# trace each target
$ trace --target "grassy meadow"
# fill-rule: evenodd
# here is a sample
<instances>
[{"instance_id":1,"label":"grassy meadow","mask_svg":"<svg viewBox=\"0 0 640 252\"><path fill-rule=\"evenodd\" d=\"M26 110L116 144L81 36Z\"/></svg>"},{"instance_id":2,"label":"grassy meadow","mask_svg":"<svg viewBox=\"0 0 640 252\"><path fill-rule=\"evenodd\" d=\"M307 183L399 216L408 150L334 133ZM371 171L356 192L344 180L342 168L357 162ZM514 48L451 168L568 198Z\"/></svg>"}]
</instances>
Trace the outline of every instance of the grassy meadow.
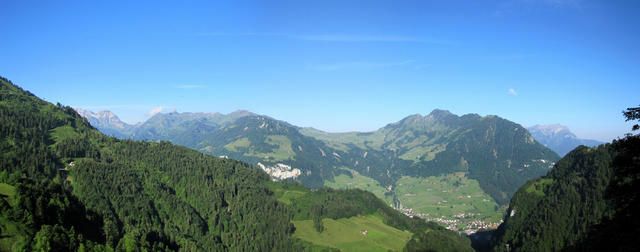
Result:
<instances>
[{"instance_id":1,"label":"grassy meadow","mask_svg":"<svg viewBox=\"0 0 640 252\"><path fill-rule=\"evenodd\" d=\"M402 205L406 208L411 208L416 213L425 213L432 218L445 216L447 218L452 218L457 214L473 214L472 219L497 221L502 217L502 213L497 203L488 194L484 193L476 180L469 179L462 173L458 173L440 176L433 176L425 178L404 177L397 181L395 190L395 194Z\"/></svg>"},{"instance_id":2,"label":"grassy meadow","mask_svg":"<svg viewBox=\"0 0 640 252\"><path fill-rule=\"evenodd\" d=\"M384 196L387 190L383 187L375 180L369 177L360 174L356 171L346 168L342 168L352 173L352 178L345 174L341 174L335 177L333 182L327 180L324 185L331 188L340 189L356 188L364 190L371 192L379 198L383 200L388 204L392 204L393 202L392 196Z\"/></svg>"},{"instance_id":3,"label":"grassy meadow","mask_svg":"<svg viewBox=\"0 0 640 252\"><path fill-rule=\"evenodd\" d=\"M320 234L314 229L312 220L296 221L293 222L296 228L294 235L295 237L320 245L337 248L344 251L401 251L406 243L411 238L412 233L394 228L383 223L381 217L373 215L367 216L357 216L335 220L327 218L323 219L323 223L325 230ZM366 230L368 234L362 234L362 230Z\"/></svg>"}]
</instances>

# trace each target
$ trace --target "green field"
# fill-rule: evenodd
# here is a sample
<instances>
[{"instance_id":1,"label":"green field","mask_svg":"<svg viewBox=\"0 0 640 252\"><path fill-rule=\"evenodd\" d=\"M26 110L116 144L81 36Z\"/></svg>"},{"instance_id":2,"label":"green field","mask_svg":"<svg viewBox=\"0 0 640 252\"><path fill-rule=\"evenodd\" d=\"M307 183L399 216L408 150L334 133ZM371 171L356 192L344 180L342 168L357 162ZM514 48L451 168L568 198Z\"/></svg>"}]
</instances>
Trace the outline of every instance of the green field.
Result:
<instances>
[{"instance_id":1,"label":"green field","mask_svg":"<svg viewBox=\"0 0 640 252\"><path fill-rule=\"evenodd\" d=\"M74 129L74 128L68 125L64 126L62 126L55 128L50 131L50 135L53 137L56 142L59 142L64 139L69 138L76 138L80 136Z\"/></svg>"},{"instance_id":2,"label":"green field","mask_svg":"<svg viewBox=\"0 0 640 252\"><path fill-rule=\"evenodd\" d=\"M280 161L291 160L295 159L295 153L292 148L292 143L290 139L286 136L282 135L270 135L266 137L266 143L269 144L278 146L278 148L274 149L272 153L267 153L270 159L274 161Z\"/></svg>"},{"instance_id":3,"label":"green field","mask_svg":"<svg viewBox=\"0 0 640 252\"><path fill-rule=\"evenodd\" d=\"M314 229L312 220L296 221L293 222L296 228L296 230L293 236L319 245L337 248L343 251L401 251L405 244L411 238L412 233L394 228L383 223L381 217L374 215L368 216L357 216L335 220L327 218L323 219L324 231L320 234ZM368 233L365 235L360 232L365 229Z\"/></svg>"},{"instance_id":4,"label":"green field","mask_svg":"<svg viewBox=\"0 0 640 252\"><path fill-rule=\"evenodd\" d=\"M543 196L545 195L544 190L544 188L550 185L552 185L554 180L550 178L541 178L532 183L526 188L526 192L530 193L534 193L539 196Z\"/></svg>"},{"instance_id":5,"label":"green field","mask_svg":"<svg viewBox=\"0 0 640 252\"><path fill-rule=\"evenodd\" d=\"M325 186L337 189L343 189L356 188L364 190L371 192L384 201L388 204L392 204L393 200L391 196L385 196L386 189L380 185L377 181L369 177L364 176L353 170L345 168L341 168L352 173L352 178L345 174L341 174L335 177L333 182L326 180L324 184Z\"/></svg>"},{"instance_id":6,"label":"green field","mask_svg":"<svg viewBox=\"0 0 640 252\"><path fill-rule=\"evenodd\" d=\"M224 148L228 150L233 152L237 152L239 151L238 148L245 148L249 147L251 143L250 142L248 138L244 137L239 139L224 146Z\"/></svg>"},{"instance_id":7,"label":"green field","mask_svg":"<svg viewBox=\"0 0 640 252\"><path fill-rule=\"evenodd\" d=\"M411 208L416 213L423 213L428 214L427 218L445 217L450 218L457 214L473 214L473 216L467 218L488 221L497 221L501 219L502 215L502 211L497 204L488 194L484 193L476 180L469 179L462 173L457 173L434 177L420 178L404 177L397 181L395 190L395 194L402 205L406 208Z\"/></svg>"},{"instance_id":8,"label":"green field","mask_svg":"<svg viewBox=\"0 0 640 252\"><path fill-rule=\"evenodd\" d=\"M295 159L295 153L291 146L292 144L290 139L285 136L281 135L268 135L265 139L265 143L271 145L277 146L272 152L266 153L259 152L255 152L255 149L251 146L251 142L248 138L244 137L239 139L224 146L226 150L234 152L243 152L242 148L250 148L250 150L244 152L243 156L249 156L261 158L265 160L272 161L282 161L291 160ZM212 147L208 146L202 149L206 151L211 151Z\"/></svg>"},{"instance_id":9,"label":"green field","mask_svg":"<svg viewBox=\"0 0 640 252\"><path fill-rule=\"evenodd\" d=\"M428 146L419 146L413 147L399 157L399 158L407 160L411 160L419 163L424 156L424 161L430 161L434 159L436 154L446 149L446 146L442 145L430 145Z\"/></svg>"},{"instance_id":10,"label":"green field","mask_svg":"<svg viewBox=\"0 0 640 252\"><path fill-rule=\"evenodd\" d=\"M276 194L277 200L288 205L291 204L292 200L302 197L307 193L303 191L293 190L283 190L278 193L280 194Z\"/></svg>"},{"instance_id":11,"label":"green field","mask_svg":"<svg viewBox=\"0 0 640 252\"><path fill-rule=\"evenodd\" d=\"M268 183L267 185L274 193L274 197L279 201L288 205L294 200L302 197L309 193L309 189L300 184L275 183Z\"/></svg>"},{"instance_id":12,"label":"green field","mask_svg":"<svg viewBox=\"0 0 640 252\"><path fill-rule=\"evenodd\" d=\"M371 148L377 150L381 150L381 146L385 143L385 135L377 131L369 133L352 132L340 133L330 133L321 131L311 128L303 128L299 130L301 134L315 138L324 141L328 145L333 148L344 151L347 151L351 148L347 145L352 144L363 149L367 149Z\"/></svg>"},{"instance_id":13,"label":"green field","mask_svg":"<svg viewBox=\"0 0 640 252\"><path fill-rule=\"evenodd\" d=\"M15 187L5 183L0 183L0 195L6 196L8 197L12 197L15 193Z\"/></svg>"}]
</instances>

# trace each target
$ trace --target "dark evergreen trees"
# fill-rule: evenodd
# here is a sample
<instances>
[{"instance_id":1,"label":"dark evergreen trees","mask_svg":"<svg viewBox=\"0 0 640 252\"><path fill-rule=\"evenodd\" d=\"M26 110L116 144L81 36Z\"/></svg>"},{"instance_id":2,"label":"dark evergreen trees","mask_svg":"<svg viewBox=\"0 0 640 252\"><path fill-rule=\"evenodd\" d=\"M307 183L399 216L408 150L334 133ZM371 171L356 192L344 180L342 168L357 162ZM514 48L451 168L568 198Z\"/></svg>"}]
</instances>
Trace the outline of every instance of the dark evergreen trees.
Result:
<instances>
[{"instance_id":1,"label":"dark evergreen trees","mask_svg":"<svg viewBox=\"0 0 640 252\"><path fill-rule=\"evenodd\" d=\"M640 192L640 135L629 135L622 139L614 140L612 144L602 145L596 148L578 147L558 162L552 171L542 178L530 181L519 189L512 199L504 222L495 233L495 251L555 251L559 250L576 251L633 251L638 249L637 236L640 231L640 203L638 199ZM638 120L637 108L630 108L624 114L627 120Z\"/></svg>"},{"instance_id":2,"label":"dark evergreen trees","mask_svg":"<svg viewBox=\"0 0 640 252\"><path fill-rule=\"evenodd\" d=\"M361 190L319 190L306 199L287 206L277 201L269 187L271 183L268 175L239 161L218 158L166 142L143 142L106 137L93 128L71 108L45 102L0 77L0 206L0 250L95 251L306 251L315 246L291 237L295 229L291 222L293 218L311 219L334 218L350 217L358 214L381 213L387 224L417 234L409 250L420 247L414 244L431 243L432 239L420 234L434 231L441 236L458 236L450 231L430 228L423 220L409 218L390 208L372 194ZM461 237L439 245L443 247L468 247L468 240Z\"/></svg>"}]
</instances>

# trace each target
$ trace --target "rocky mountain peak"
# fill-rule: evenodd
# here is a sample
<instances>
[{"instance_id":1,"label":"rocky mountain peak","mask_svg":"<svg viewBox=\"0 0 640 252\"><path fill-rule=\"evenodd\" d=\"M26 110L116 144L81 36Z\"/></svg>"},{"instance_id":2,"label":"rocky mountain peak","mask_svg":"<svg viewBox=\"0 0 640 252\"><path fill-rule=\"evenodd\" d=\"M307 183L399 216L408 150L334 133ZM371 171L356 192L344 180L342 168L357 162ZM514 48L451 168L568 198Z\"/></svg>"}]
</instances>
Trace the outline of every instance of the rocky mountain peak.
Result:
<instances>
[{"instance_id":1,"label":"rocky mountain peak","mask_svg":"<svg viewBox=\"0 0 640 252\"><path fill-rule=\"evenodd\" d=\"M553 150L560 155L563 156L570 151L580 145L595 146L603 143L599 141L586 139L580 139L565 126L560 124L552 124L548 125L536 125L526 128L536 140L545 146Z\"/></svg>"},{"instance_id":2,"label":"rocky mountain peak","mask_svg":"<svg viewBox=\"0 0 640 252\"><path fill-rule=\"evenodd\" d=\"M88 120L91 125L95 127L117 128L122 129L127 128L132 126L121 121L118 116L111 112L112 111L105 110L95 113L91 111L76 107L74 109L79 114Z\"/></svg>"},{"instance_id":3,"label":"rocky mountain peak","mask_svg":"<svg viewBox=\"0 0 640 252\"><path fill-rule=\"evenodd\" d=\"M529 131L533 133L534 132L537 134L546 136L551 137L562 135L566 138L570 137L571 138L577 138L566 126L559 124L551 124L549 125L535 125L531 127L528 128Z\"/></svg>"},{"instance_id":4,"label":"rocky mountain peak","mask_svg":"<svg viewBox=\"0 0 640 252\"><path fill-rule=\"evenodd\" d=\"M450 111L446 110L439 109L435 109L426 117L440 117L453 115Z\"/></svg>"}]
</instances>

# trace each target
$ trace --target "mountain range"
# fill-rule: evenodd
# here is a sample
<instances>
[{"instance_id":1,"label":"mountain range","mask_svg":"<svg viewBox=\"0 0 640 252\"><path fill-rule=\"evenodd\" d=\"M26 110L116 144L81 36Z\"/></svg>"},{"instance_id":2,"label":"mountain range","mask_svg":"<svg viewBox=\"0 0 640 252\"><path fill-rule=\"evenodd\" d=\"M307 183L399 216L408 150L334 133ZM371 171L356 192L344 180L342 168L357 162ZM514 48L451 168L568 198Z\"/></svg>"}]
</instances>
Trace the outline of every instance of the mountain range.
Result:
<instances>
[{"instance_id":1,"label":"mountain range","mask_svg":"<svg viewBox=\"0 0 640 252\"><path fill-rule=\"evenodd\" d=\"M603 144L605 143L596 140L582 139L579 138L574 134L565 126L558 124L553 124L549 125L535 125L527 128L533 137L540 143L556 152L562 157L572 150L581 145L592 147Z\"/></svg>"},{"instance_id":2,"label":"mountain range","mask_svg":"<svg viewBox=\"0 0 640 252\"><path fill-rule=\"evenodd\" d=\"M89 122L70 107L48 103L0 76L0 183L0 251L336 251L357 249L367 251L472 251L469 239L434 223L403 215L369 192L357 189L337 190L326 188L313 191L297 183L273 182L267 174L240 161L216 157L165 141L158 142L122 140L106 136L90 126ZM114 122L107 113L95 117Z\"/></svg>"},{"instance_id":3,"label":"mountain range","mask_svg":"<svg viewBox=\"0 0 640 252\"><path fill-rule=\"evenodd\" d=\"M123 129L111 135L139 140L168 141L220 157L242 160L262 169L277 180L296 180L311 188L326 186L338 188L358 188L371 191L391 205L408 213L423 216L444 216L452 220L457 215L473 216L468 220L479 220L496 223L501 217L502 205L506 204L517 188L528 180L545 174L559 158L557 154L535 141L528 131L520 125L496 116L480 116L476 114L457 116L445 110L435 110L426 115L412 115L372 132L329 133L311 128L303 128L266 116L244 111L237 111L229 114L211 113L158 113L148 120L131 128L108 127L104 132L116 129ZM426 190L440 190L444 191L440 197L425 201ZM470 227L461 225L452 229L465 230ZM450 186L451 190L437 189ZM465 203L463 197L472 197ZM99 123L96 128L104 130Z\"/></svg>"},{"instance_id":4,"label":"mountain range","mask_svg":"<svg viewBox=\"0 0 640 252\"><path fill-rule=\"evenodd\" d=\"M135 125L131 125L124 122L119 119L115 114L110 111L100 111L96 113L76 107L75 106L74 110L83 117L86 118L93 127L100 129L100 131L107 135L110 135L121 138L128 136L135 127Z\"/></svg>"},{"instance_id":5,"label":"mountain range","mask_svg":"<svg viewBox=\"0 0 640 252\"><path fill-rule=\"evenodd\" d=\"M372 193L357 189L336 190L324 187L312 190L296 182L273 182L279 173L268 174L225 156L219 158L165 141L138 141L108 137L98 131L70 107L48 103L0 76L0 196L0 251L268 251L471 251L471 241L465 236L419 218L400 206L401 214ZM189 129L208 126L225 141L236 140L221 147L228 153L257 159L259 168L291 172L294 161L314 157L302 155L304 148L321 146L320 156L332 160L353 159L362 153L362 163L371 155L414 162L407 168L398 160L391 161L394 172L411 174L411 167L431 169L431 161L444 166L439 175L403 175L388 187L387 193L403 203L411 204L412 187L426 188L427 199L457 193L457 200L471 204L477 196L474 184L486 179L471 177L484 170L494 171L494 175L510 172L511 166L519 169L516 161L507 161L506 168L492 167L508 149L512 151L511 158L552 152L539 144L521 126L495 116L457 115L437 109L426 116L414 115L370 133L328 133L308 128L301 128L264 116L241 112L242 116L214 115L200 122L173 120ZM593 148L582 146L571 151L546 171L546 175L528 181L518 188L510 200L498 229L480 232L473 239L474 248L481 251L636 251L640 222L638 211L640 135L630 135ZM354 163L348 167L334 167L334 183L349 177L352 182L383 183ZM422 151L412 152L406 147L440 149L434 154ZM443 153L459 156L455 169ZM455 207L438 200L438 211ZM106 121L117 121L106 113L95 117ZM308 168L301 166L304 171L284 180L303 177ZM178 136L188 136L189 130L180 129ZM450 222L469 218L465 214ZM524 163L523 168L531 168L533 163ZM166 130L166 136L173 136L173 130ZM631 112L626 119L637 120ZM304 146L293 143L311 141ZM544 165L549 161L533 160ZM217 144L212 141L191 141Z\"/></svg>"},{"instance_id":6,"label":"mountain range","mask_svg":"<svg viewBox=\"0 0 640 252\"><path fill-rule=\"evenodd\" d=\"M256 115L246 110L239 110L226 115L218 113L168 113L174 117L168 122L154 122L150 119L143 123L139 123L134 125L123 122L115 114L110 111L100 111L96 113L77 107L73 107L78 113L89 120L90 124L106 134L121 138L125 138L132 137L136 139L154 139L158 138L178 140L180 137L173 135L169 137L167 128L173 128L177 127L184 121L200 119L205 121L209 117L214 123L209 126L218 125L223 122L230 122L240 117L251 115ZM549 125L535 125L526 128L535 140L554 151L560 156L564 156L570 151L581 145L592 147L605 143L595 140L578 138L568 127L560 124L551 124ZM327 135L313 128L305 128L300 131L314 136ZM163 127L158 127L157 123L168 123ZM155 130L160 130L160 132L155 132ZM153 120L160 120L156 118Z\"/></svg>"}]
</instances>

